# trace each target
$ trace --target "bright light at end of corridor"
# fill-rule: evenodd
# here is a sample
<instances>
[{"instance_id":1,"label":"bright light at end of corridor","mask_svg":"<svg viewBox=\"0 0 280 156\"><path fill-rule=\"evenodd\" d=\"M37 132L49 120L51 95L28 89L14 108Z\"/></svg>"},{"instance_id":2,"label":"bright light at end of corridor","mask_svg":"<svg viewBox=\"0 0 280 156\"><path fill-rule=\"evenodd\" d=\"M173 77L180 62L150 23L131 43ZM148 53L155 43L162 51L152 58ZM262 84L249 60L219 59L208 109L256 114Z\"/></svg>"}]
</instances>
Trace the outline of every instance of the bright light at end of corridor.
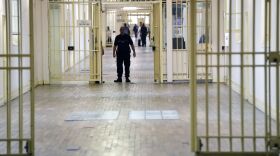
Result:
<instances>
[{"instance_id":1,"label":"bright light at end of corridor","mask_svg":"<svg viewBox=\"0 0 280 156\"><path fill-rule=\"evenodd\" d=\"M124 7L121 9L126 10L137 10L139 8L135 7Z\"/></svg>"}]
</instances>

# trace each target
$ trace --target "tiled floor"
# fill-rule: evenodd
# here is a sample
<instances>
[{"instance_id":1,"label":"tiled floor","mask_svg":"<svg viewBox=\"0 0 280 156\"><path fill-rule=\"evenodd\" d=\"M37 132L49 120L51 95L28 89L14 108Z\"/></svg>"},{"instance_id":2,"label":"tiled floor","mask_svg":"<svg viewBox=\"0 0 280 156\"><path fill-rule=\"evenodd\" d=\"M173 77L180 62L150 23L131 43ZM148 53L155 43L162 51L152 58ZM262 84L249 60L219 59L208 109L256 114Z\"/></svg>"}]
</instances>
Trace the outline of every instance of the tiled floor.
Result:
<instances>
[{"instance_id":1,"label":"tiled floor","mask_svg":"<svg viewBox=\"0 0 280 156\"><path fill-rule=\"evenodd\" d=\"M157 84L153 83L153 54L150 48L143 48L137 48L137 58L132 58L131 75L132 84L126 83L117 84L112 82L116 77L116 68L115 61L112 57L112 50L108 48L104 57L103 66L105 83L101 85L59 85L41 86L36 89L36 155L39 156L190 156L190 120L189 89L188 84ZM128 118L131 111L148 111L154 111L177 110L180 119L166 120L132 120ZM113 120L64 121L71 113L80 112L95 112L97 111L115 111L119 112L118 118ZM202 136L204 129L203 99L199 99L200 104L198 111L199 124L198 131ZM228 108L226 104L221 107L222 111L222 133L226 134L228 131L228 122L226 118ZM210 133L216 133L215 121L216 113L213 111L210 115ZM258 134L263 134L263 113L257 111L258 123L259 129ZM5 136L5 122L0 120L0 137ZM0 109L0 118L5 120L5 106ZM245 108L249 113L252 107L247 103ZM227 102L227 95L223 95L222 104ZM251 119L249 115L246 119L248 125L251 125ZM215 90L215 85L210 83L209 90ZM238 106L234 107L235 113L239 113ZM238 101L238 94L234 93L235 100ZM223 91L227 90L227 86L222 86ZM238 125L238 117L233 121ZM12 109L16 110L18 106L14 105ZM204 90L203 86L199 86L199 89ZM28 122L25 122L25 127L28 127ZM6 147L2 144L1 150ZM215 100L210 102L215 105ZM214 92L209 96L215 96ZM13 121L16 123L16 116ZM26 112L26 118L29 116ZM15 133L18 130L14 128Z\"/></svg>"}]
</instances>

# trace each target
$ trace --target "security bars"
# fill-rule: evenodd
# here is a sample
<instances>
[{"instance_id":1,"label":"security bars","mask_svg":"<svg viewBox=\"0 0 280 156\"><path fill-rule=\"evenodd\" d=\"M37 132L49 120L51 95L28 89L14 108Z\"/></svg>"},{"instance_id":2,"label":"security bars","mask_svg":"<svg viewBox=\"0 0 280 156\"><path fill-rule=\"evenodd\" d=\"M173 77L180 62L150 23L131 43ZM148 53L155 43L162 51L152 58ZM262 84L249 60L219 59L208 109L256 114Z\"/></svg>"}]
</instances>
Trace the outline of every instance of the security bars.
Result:
<instances>
[{"instance_id":1,"label":"security bars","mask_svg":"<svg viewBox=\"0 0 280 156\"><path fill-rule=\"evenodd\" d=\"M23 14L21 8L34 5L32 0L27 3L22 3L22 0L6 0L1 2L5 3L5 22L4 27L5 31L3 35L5 45L4 52L1 52L0 56L1 64L0 68L1 74L5 78L4 84L0 89L4 89L4 97L3 104L0 108L0 125L1 129L0 134L0 155L16 155L21 156L34 155L34 139L35 135L34 116L34 68L33 25L33 10L30 6L30 10L28 14ZM23 43L29 44L29 47L23 46ZM30 27L22 26L24 23ZM25 20L29 18L29 22Z\"/></svg>"},{"instance_id":2,"label":"security bars","mask_svg":"<svg viewBox=\"0 0 280 156\"><path fill-rule=\"evenodd\" d=\"M197 19L195 12L198 4L196 0L190 0L190 35L189 33L191 73L190 79L191 83L190 87L191 95L191 113L192 150L198 155L264 155L278 155L279 153L279 91L279 63L280 59L279 50L279 1L273 0L237 0L211 1L213 7L217 7L211 11L216 14L217 19L212 19L212 31L214 32L212 44L212 51L210 52L207 43L204 52L197 51L197 35L193 32L197 32L197 27L194 26ZM206 79L205 83L198 83L196 76L200 68L206 71ZM213 71L213 83L208 82L210 69ZM198 59L202 55L206 60L200 63ZM206 17L204 25L208 25L210 21ZM209 30L206 26L206 36L209 36ZM208 11L206 11L204 16L208 17ZM206 5L211 0L205 0ZM216 61L208 63L211 59Z\"/></svg>"}]
</instances>

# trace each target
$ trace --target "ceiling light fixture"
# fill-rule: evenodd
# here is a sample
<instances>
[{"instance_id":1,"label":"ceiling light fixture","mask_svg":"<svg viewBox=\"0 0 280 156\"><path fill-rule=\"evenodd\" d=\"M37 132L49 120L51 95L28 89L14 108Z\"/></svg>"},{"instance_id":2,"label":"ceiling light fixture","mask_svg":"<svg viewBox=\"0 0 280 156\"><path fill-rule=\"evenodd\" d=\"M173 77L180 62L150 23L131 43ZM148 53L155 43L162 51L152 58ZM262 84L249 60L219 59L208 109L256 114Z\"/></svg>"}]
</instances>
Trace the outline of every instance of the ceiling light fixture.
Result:
<instances>
[{"instance_id":1,"label":"ceiling light fixture","mask_svg":"<svg viewBox=\"0 0 280 156\"><path fill-rule=\"evenodd\" d=\"M128 11L134 10L138 10L138 8L136 7L124 7L121 9Z\"/></svg>"}]
</instances>

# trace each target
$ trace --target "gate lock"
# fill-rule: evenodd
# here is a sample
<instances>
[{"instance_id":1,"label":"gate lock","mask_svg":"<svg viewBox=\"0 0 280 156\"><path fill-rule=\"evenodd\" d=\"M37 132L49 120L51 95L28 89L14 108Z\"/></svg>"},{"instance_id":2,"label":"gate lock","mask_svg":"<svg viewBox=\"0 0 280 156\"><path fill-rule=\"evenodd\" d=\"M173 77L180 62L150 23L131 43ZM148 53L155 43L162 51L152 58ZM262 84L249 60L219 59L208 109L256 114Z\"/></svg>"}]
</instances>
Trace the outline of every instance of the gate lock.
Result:
<instances>
[{"instance_id":1,"label":"gate lock","mask_svg":"<svg viewBox=\"0 0 280 156\"><path fill-rule=\"evenodd\" d=\"M277 52L272 52L268 54L270 55L266 58L268 59L270 63L280 63L280 54Z\"/></svg>"},{"instance_id":2,"label":"gate lock","mask_svg":"<svg viewBox=\"0 0 280 156\"><path fill-rule=\"evenodd\" d=\"M269 140L267 145L271 151L278 153L280 153L280 138L274 137L272 138L270 139L272 140Z\"/></svg>"}]
</instances>

